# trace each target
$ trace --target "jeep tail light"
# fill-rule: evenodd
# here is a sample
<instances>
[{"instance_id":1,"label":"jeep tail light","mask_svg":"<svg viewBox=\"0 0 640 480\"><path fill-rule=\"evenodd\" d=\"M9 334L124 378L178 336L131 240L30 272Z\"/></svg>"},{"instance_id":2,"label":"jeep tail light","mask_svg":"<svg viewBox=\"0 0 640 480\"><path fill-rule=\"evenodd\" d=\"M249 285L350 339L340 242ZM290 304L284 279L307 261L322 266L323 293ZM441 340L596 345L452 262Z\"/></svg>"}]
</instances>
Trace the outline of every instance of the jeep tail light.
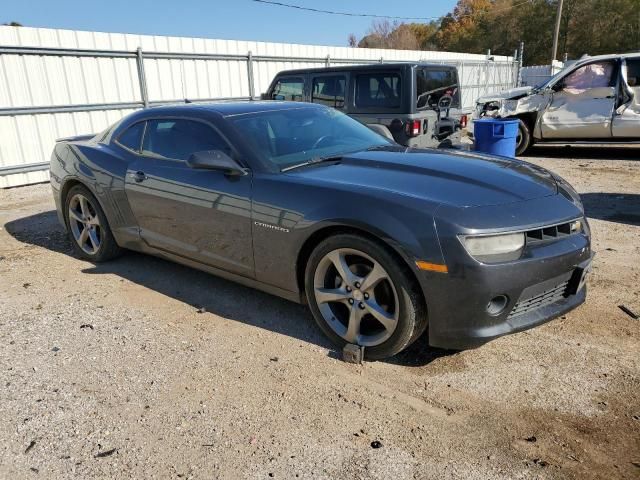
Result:
<instances>
[{"instance_id":1,"label":"jeep tail light","mask_svg":"<svg viewBox=\"0 0 640 480\"><path fill-rule=\"evenodd\" d=\"M420 135L421 131L421 121L419 120L408 120L405 127L406 129L406 133L408 137L414 137Z\"/></svg>"},{"instance_id":2,"label":"jeep tail light","mask_svg":"<svg viewBox=\"0 0 640 480\"><path fill-rule=\"evenodd\" d=\"M460 127L462 128L466 128L468 123L468 119L466 114L464 115L462 115L460 119Z\"/></svg>"}]
</instances>

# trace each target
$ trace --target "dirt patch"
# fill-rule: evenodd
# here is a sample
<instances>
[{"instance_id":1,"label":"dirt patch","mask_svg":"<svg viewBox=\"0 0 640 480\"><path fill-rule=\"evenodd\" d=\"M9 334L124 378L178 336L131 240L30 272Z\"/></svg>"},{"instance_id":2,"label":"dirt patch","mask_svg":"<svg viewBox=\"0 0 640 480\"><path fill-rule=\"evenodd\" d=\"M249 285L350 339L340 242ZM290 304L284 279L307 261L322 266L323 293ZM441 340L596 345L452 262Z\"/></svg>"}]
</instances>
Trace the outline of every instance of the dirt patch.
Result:
<instances>
[{"instance_id":1,"label":"dirt patch","mask_svg":"<svg viewBox=\"0 0 640 480\"><path fill-rule=\"evenodd\" d=\"M616 307L620 304L640 313L640 162L627 150L545 149L535 149L529 160L555 171L571 182L583 196L591 224L596 257L586 305L537 329L502 338L475 350L457 353L428 349L422 340L390 361L353 365L340 362L303 307L163 260L132 253L105 265L95 265L73 258L70 246L57 222L48 184L0 191L0 373L0 478L31 478L96 477L117 478L469 478L639 478L640 469L640 323Z\"/></svg>"}]
</instances>

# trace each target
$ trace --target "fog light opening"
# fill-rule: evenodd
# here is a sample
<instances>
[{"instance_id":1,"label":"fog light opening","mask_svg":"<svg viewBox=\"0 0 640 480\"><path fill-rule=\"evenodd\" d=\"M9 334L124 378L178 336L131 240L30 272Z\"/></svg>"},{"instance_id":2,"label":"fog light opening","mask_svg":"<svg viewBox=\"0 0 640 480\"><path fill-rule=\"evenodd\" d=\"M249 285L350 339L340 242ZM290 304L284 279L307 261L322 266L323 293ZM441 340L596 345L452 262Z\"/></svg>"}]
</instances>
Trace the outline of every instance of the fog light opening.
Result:
<instances>
[{"instance_id":1,"label":"fog light opening","mask_svg":"<svg viewBox=\"0 0 640 480\"><path fill-rule=\"evenodd\" d=\"M492 298L489 302L486 307L487 311L490 315L498 315L503 312L506 307L508 303L508 297L505 295L499 295Z\"/></svg>"}]
</instances>

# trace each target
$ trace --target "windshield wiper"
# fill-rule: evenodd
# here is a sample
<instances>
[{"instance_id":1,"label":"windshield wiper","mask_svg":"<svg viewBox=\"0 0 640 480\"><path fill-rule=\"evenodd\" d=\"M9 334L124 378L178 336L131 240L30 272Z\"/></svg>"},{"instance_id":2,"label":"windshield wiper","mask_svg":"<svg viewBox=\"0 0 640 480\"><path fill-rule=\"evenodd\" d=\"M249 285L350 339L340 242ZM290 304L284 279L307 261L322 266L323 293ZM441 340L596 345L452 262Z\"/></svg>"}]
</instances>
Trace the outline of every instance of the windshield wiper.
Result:
<instances>
[{"instance_id":1,"label":"windshield wiper","mask_svg":"<svg viewBox=\"0 0 640 480\"><path fill-rule=\"evenodd\" d=\"M302 167L307 166L313 165L325 162L329 162L340 161L343 157L343 155L335 155L337 156L316 157L304 162L297 164L292 165L281 169L281 172L285 172Z\"/></svg>"}]
</instances>

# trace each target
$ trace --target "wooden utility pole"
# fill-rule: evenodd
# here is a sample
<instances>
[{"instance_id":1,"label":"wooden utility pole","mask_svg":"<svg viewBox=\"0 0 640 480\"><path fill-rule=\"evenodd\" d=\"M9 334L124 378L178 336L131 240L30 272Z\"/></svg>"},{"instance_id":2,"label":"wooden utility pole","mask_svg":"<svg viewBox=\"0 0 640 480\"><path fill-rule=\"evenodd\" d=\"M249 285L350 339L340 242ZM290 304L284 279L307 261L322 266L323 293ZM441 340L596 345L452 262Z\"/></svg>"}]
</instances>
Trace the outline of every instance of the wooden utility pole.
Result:
<instances>
[{"instance_id":1,"label":"wooden utility pole","mask_svg":"<svg viewBox=\"0 0 640 480\"><path fill-rule=\"evenodd\" d=\"M558 0L555 28L554 32L551 63L553 66L553 61L557 59L557 54L558 40L561 20L563 3L563 0Z\"/></svg>"}]
</instances>

